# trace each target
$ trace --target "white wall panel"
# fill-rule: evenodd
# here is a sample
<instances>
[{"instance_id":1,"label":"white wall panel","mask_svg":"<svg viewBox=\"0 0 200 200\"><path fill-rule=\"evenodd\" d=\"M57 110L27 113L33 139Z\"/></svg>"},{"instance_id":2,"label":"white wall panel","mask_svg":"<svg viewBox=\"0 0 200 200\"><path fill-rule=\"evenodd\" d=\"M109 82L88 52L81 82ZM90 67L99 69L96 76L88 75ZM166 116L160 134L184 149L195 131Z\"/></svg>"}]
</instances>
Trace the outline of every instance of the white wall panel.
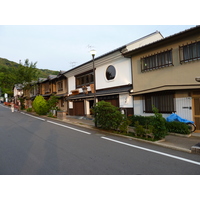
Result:
<instances>
[{"instance_id":1,"label":"white wall panel","mask_svg":"<svg viewBox=\"0 0 200 200\"><path fill-rule=\"evenodd\" d=\"M130 59L125 58L121 58L121 59L103 65L103 66L96 68L96 89L103 89L108 88L121 86L129 84L132 84L131 73L131 64ZM109 65L113 65L115 67L116 71L116 75L114 79L112 80L107 80L106 77L106 70Z\"/></svg>"},{"instance_id":2,"label":"white wall panel","mask_svg":"<svg viewBox=\"0 0 200 200\"><path fill-rule=\"evenodd\" d=\"M192 109L189 108L192 108L192 98L190 97L186 97L184 98L177 98L175 99L176 105L176 114L185 119L192 120Z\"/></svg>"}]
</instances>

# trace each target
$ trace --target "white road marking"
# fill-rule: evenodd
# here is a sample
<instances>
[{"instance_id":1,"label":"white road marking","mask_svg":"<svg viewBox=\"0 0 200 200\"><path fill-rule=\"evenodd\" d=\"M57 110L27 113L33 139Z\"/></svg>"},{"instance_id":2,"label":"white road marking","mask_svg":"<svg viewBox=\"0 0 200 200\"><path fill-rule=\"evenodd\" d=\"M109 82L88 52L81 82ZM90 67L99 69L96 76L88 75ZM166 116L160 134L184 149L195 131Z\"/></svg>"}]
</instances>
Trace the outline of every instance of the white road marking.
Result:
<instances>
[{"instance_id":1,"label":"white road marking","mask_svg":"<svg viewBox=\"0 0 200 200\"><path fill-rule=\"evenodd\" d=\"M40 120L45 121L49 123L50 123L60 126L70 129L80 132L87 134L92 134L88 132L87 131L83 131L79 129L74 128L61 124L51 121L43 119L44 118L40 118L32 115L30 115L26 113L22 112L21 113L26 115Z\"/></svg>"},{"instance_id":2,"label":"white road marking","mask_svg":"<svg viewBox=\"0 0 200 200\"><path fill-rule=\"evenodd\" d=\"M40 120L45 121L45 119L34 116L23 112L21 112L21 113L26 115Z\"/></svg>"},{"instance_id":3,"label":"white road marking","mask_svg":"<svg viewBox=\"0 0 200 200\"><path fill-rule=\"evenodd\" d=\"M80 132L87 134L92 134L86 131L83 131L79 129L74 128L61 124L51 121L47 120L47 122L60 126L70 129Z\"/></svg>"},{"instance_id":4,"label":"white road marking","mask_svg":"<svg viewBox=\"0 0 200 200\"><path fill-rule=\"evenodd\" d=\"M190 163L198 165L200 165L200 162L198 162L191 160L176 156L161 152L153 150L138 146L126 143L116 140L105 137L100 137L103 139L107 140L121 144L135 148L143 150L154 153L169 157L180 160Z\"/></svg>"}]
</instances>

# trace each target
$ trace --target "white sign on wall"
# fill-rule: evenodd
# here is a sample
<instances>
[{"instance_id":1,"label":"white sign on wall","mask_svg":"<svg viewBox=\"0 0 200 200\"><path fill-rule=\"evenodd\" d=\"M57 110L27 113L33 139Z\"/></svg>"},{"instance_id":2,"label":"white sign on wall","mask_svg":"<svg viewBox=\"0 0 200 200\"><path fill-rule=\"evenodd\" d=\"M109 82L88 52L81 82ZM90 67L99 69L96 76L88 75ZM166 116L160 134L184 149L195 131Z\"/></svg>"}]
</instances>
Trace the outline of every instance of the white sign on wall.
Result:
<instances>
[{"instance_id":1,"label":"white sign on wall","mask_svg":"<svg viewBox=\"0 0 200 200\"><path fill-rule=\"evenodd\" d=\"M128 93L127 94L123 94L119 95L119 99L120 107L133 107L133 103L131 95L130 97Z\"/></svg>"},{"instance_id":2,"label":"white sign on wall","mask_svg":"<svg viewBox=\"0 0 200 200\"><path fill-rule=\"evenodd\" d=\"M69 109L73 109L73 102L69 102Z\"/></svg>"}]
</instances>

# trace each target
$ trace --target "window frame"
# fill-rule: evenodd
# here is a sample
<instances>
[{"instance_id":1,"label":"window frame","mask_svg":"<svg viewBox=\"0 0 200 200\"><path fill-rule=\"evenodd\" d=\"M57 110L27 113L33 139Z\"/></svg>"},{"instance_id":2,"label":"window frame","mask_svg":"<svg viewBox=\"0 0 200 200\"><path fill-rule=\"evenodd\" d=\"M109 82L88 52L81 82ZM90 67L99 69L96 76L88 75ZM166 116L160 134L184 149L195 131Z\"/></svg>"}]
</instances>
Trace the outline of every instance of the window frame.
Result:
<instances>
[{"instance_id":1,"label":"window frame","mask_svg":"<svg viewBox=\"0 0 200 200\"><path fill-rule=\"evenodd\" d=\"M186 63L198 60L200 60L200 41L197 41L193 42L189 43L191 44L187 44L180 46L179 47L180 63L181 64Z\"/></svg>"},{"instance_id":2,"label":"window frame","mask_svg":"<svg viewBox=\"0 0 200 200\"><path fill-rule=\"evenodd\" d=\"M173 63L172 49L167 49L167 50L157 53L151 55L145 56L140 59L141 61L141 72L145 72L154 70L159 69L165 67L174 66Z\"/></svg>"},{"instance_id":3,"label":"window frame","mask_svg":"<svg viewBox=\"0 0 200 200\"><path fill-rule=\"evenodd\" d=\"M116 76L116 69L113 65L109 65L106 69L105 76L108 81L114 80ZM108 70L111 66L114 70L114 75L113 75L110 73L111 74L110 77L108 77L107 73L108 75ZM112 76L111 77L111 75L112 75Z\"/></svg>"},{"instance_id":4,"label":"window frame","mask_svg":"<svg viewBox=\"0 0 200 200\"><path fill-rule=\"evenodd\" d=\"M152 105L153 107L153 105L158 109L160 113L171 113L176 112L175 109L175 93L170 91L169 92L165 91L167 92L161 92L145 94L143 97L144 103L143 109L144 107L144 113L153 113Z\"/></svg>"},{"instance_id":5,"label":"window frame","mask_svg":"<svg viewBox=\"0 0 200 200\"><path fill-rule=\"evenodd\" d=\"M44 83L44 88L45 94L50 93L51 93L50 83L49 82L45 82L47 83Z\"/></svg>"},{"instance_id":6,"label":"window frame","mask_svg":"<svg viewBox=\"0 0 200 200\"><path fill-rule=\"evenodd\" d=\"M78 75L75 76L76 88L82 88L82 86L89 86L89 85L94 83L94 78L93 71L90 71L90 72Z\"/></svg>"},{"instance_id":7,"label":"window frame","mask_svg":"<svg viewBox=\"0 0 200 200\"><path fill-rule=\"evenodd\" d=\"M59 91L63 91L63 81L59 81L57 82L58 90Z\"/></svg>"}]
</instances>

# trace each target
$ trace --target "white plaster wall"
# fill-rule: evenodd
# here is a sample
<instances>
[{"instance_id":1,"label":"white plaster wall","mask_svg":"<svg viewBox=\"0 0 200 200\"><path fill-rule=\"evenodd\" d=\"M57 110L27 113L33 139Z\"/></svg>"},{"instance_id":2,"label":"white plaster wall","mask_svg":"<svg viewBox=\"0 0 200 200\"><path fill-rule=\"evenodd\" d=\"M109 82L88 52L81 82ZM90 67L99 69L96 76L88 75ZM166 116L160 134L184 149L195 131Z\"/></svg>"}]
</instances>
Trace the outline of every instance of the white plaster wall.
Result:
<instances>
[{"instance_id":1,"label":"white plaster wall","mask_svg":"<svg viewBox=\"0 0 200 200\"><path fill-rule=\"evenodd\" d=\"M75 82L76 80L74 76L70 77L68 79L68 93L71 94L72 94L71 90L73 90L77 89L76 86ZM82 88L79 88L79 91L80 93L83 92ZM88 91L92 91L91 90L90 86L86 87L88 88Z\"/></svg>"},{"instance_id":2,"label":"white plaster wall","mask_svg":"<svg viewBox=\"0 0 200 200\"><path fill-rule=\"evenodd\" d=\"M68 80L68 90L69 94L72 94L71 90L75 90L76 88L75 81L75 77L73 76L71 77L69 77Z\"/></svg>"},{"instance_id":3,"label":"white plaster wall","mask_svg":"<svg viewBox=\"0 0 200 200\"><path fill-rule=\"evenodd\" d=\"M14 89L14 96L15 96L19 95L17 94L17 90L15 86Z\"/></svg>"},{"instance_id":4,"label":"white plaster wall","mask_svg":"<svg viewBox=\"0 0 200 200\"><path fill-rule=\"evenodd\" d=\"M131 73L131 63L130 59L125 58L121 58L117 60L103 65L100 67L96 68L96 90L101 89L114 87L121 86L129 84L132 84ZM116 71L116 75L114 79L112 80L107 80L106 77L106 72L107 68L109 65L113 65L115 67Z\"/></svg>"},{"instance_id":5,"label":"white plaster wall","mask_svg":"<svg viewBox=\"0 0 200 200\"><path fill-rule=\"evenodd\" d=\"M130 93L125 93L127 94L120 94L119 97L119 105L120 103L119 107L122 108L132 108L133 106L133 98L132 100L133 97L128 94Z\"/></svg>"},{"instance_id":6,"label":"white plaster wall","mask_svg":"<svg viewBox=\"0 0 200 200\"><path fill-rule=\"evenodd\" d=\"M69 109L73 109L73 102L69 102Z\"/></svg>"},{"instance_id":7,"label":"white plaster wall","mask_svg":"<svg viewBox=\"0 0 200 200\"><path fill-rule=\"evenodd\" d=\"M128 52L129 51L145 45L159 40L164 38L162 36L159 32L157 32L153 34L138 40L139 41L136 41L127 45Z\"/></svg>"},{"instance_id":8,"label":"white plaster wall","mask_svg":"<svg viewBox=\"0 0 200 200\"><path fill-rule=\"evenodd\" d=\"M85 101L85 111L86 115L89 115L90 114L89 101Z\"/></svg>"},{"instance_id":9,"label":"white plaster wall","mask_svg":"<svg viewBox=\"0 0 200 200\"><path fill-rule=\"evenodd\" d=\"M96 76L96 90L101 89L103 89L121 86L132 84L131 71L131 60L126 58L123 58L123 57L108 63L96 68L95 74ZM107 66L112 65L115 67L116 71L116 75L114 79L112 80L107 80L106 75ZM72 77L68 77L68 88L69 94L72 94L71 91L76 89L75 78L74 76L70 76ZM91 89L88 85L88 91L91 91ZM79 88L79 92L82 92L82 90L83 89Z\"/></svg>"}]
</instances>

